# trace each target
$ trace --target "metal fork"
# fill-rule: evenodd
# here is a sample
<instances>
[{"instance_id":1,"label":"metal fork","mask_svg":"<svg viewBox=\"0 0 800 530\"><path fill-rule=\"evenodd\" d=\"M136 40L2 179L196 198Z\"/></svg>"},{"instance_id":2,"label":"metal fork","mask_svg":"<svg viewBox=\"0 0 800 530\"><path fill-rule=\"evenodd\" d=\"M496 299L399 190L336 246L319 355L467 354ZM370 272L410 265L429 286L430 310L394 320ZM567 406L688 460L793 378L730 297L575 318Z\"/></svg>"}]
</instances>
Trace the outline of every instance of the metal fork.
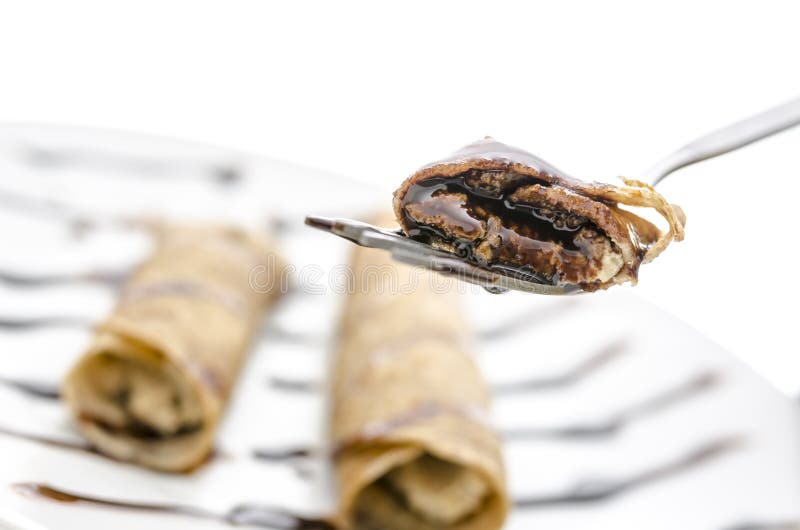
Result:
<instances>
[{"instance_id":1,"label":"metal fork","mask_svg":"<svg viewBox=\"0 0 800 530\"><path fill-rule=\"evenodd\" d=\"M366 223L344 218L329 218L310 215L304 220L307 225L337 235L362 246L388 250L397 261L427 269L478 285L493 293L502 293L512 290L549 295L563 295L584 292L578 286L549 284L524 271L509 268L507 272L481 268L455 255L435 249L421 242L408 238L399 230L387 230ZM800 124L800 97L793 100L707 134L689 143L667 156L647 171L639 180L648 181L654 186L670 174L686 166L724 154Z\"/></svg>"}]
</instances>

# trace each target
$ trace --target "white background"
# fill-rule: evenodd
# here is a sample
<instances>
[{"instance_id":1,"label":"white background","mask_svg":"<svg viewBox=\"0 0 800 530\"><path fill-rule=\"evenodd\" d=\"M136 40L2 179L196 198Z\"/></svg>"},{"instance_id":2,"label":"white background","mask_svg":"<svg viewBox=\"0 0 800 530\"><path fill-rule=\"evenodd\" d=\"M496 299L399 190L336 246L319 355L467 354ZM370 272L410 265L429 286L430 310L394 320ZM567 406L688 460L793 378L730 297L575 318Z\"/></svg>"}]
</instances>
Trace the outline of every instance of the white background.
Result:
<instances>
[{"instance_id":1,"label":"white background","mask_svg":"<svg viewBox=\"0 0 800 530\"><path fill-rule=\"evenodd\" d=\"M245 149L329 169L391 189L418 166L486 134L533 151L577 177L604 179L622 174L636 176L663 155L700 134L800 94L800 10L794 2L711 3L573 2L522 3L410 2L395 3L209 2L2 2L0 10L0 120L76 124L147 132ZM679 172L664 184L662 192L688 213L687 239L643 271L637 292L679 316L743 358L786 391L800 392L800 349L796 338L799 258L796 212L800 206L800 131L796 129L738 153Z\"/></svg>"}]
</instances>

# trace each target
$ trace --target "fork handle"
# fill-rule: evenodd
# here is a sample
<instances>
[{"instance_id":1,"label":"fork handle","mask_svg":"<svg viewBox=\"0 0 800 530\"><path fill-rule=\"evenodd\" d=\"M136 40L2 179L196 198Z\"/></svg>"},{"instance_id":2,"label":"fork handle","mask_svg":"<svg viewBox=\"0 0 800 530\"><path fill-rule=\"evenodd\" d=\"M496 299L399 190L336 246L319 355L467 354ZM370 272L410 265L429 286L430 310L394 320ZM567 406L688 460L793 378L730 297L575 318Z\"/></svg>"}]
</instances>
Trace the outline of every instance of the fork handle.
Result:
<instances>
[{"instance_id":1,"label":"fork handle","mask_svg":"<svg viewBox=\"0 0 800 530\"><path fill-rule=\"evenodd\" d=\"M671 173L681 168L734 150L800 124L800 98L798 98L707 134L687 144L663 159L647 171L641 180L649 180L654 186Z\"/></svg>"}]
</instances>

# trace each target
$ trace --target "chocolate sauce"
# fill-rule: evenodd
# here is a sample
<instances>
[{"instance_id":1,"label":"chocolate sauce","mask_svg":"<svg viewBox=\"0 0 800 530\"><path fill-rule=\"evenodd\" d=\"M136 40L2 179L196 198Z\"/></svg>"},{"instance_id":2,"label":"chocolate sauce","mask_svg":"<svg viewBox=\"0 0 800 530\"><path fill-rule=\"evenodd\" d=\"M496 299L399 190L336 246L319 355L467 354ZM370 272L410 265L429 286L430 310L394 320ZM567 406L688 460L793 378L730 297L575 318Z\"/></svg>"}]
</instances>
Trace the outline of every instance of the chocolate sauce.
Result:
<instances>
[{"instance_id":1,"label":"chocolate sauce","mask_svg":"<svg viewBox=\"0 0 800 530\"><path fill-rule=\"evenodd\" d=\"M743 440L742 436L729 436L706 443L673 461L653 467L627 477L604 479L592 479L581 482L569 490L559 493L523 497L513 500L514 507L522 509L530 509L560 505L593 503L609 500L634 490L671 477L680 473L688 471L709 461L742 445Z\"/></svg>"},{"instance_id":2,"label":"chocolate sauce","mask_svg":"<svg viewBox=\"0 0 800 530\"><path fill-rule=\"evenodd\" d=\"M0 376L0 385L8 387L24 393L30 396L42 399L53 400L60 400L60 390L59 386L55 384L28 380L19 380Z\"/></svg>"},{"instance_id":3,"label":"chocolate sauce","mask_svg":"<svg viewBox=\"0 0 800 530\"><path fill-rule=\"evenodd\" d=\"M488 341L505 338L520 333L530 331L536 327L546 323L553 318L561 316L565 312L579 306L579 300L575 298L566 297L558 302L549 304L544 307L534 307L530 309L519 313L505 320L498 325L477 331L477 339L483 341Z\"/></svg>"},{"instance_id":4,"label":"chocolate sauce","mask_svg":"<svg viewBox=\"0 0 800 530\"><path fill-rule=\"evenodd\" d=\"M113 168L112 174L123 175L132 173L141 178L173 178L182 177L188 170L200 177L225 187L231 187L241 183L244 178L244 173L239 164L233 161L216 163L189 159L184 160L178 159L145 157L114 152L105 152L90 150L44 148L39 146L26 146L21 153L27 163L49 168L74 166L89 167L109 173L108 169Z\"/></svg>"},{"instance_id":5,"label":"chocolate sauce","mask_svg":"<svg viewBox=\"0 0 800 530\"><path fill-rule=\"evenodd\" d=\"M29 433L26 433L3 427L0 427L0 435L11 437L51 447L76 451L98 455L102 455L94 447L86 443L66 440L57 438L52 438L47 436Z\"/></svg>"},{"instance_id":6,"label":"chocolate sauce","mask_svg":"<svg viewBox=\"0 0 800 530\"><path fill-rule=\"evenodd\" d=\"M47 317L15 318L0 318L0 329L12 331L24 331L52 327L68 327L89 328L93 325L93 321L83 317L65 316L49 316Z\"/></svg>"},{"instance_id":7,"label":"chocolate sauce","mask_svg":"<svg viewBox=\"0 0 800 530\"><path fill-rule=\"evenodd\" d=\"M224 512L216 512L203 508L178 504L148 503L119 500L97 497L59 489L43 483L24 482L12 484L12 490L23 496L71 504L83 504L151 513L166 514L216 521L235 526L249 526L279 530L336 530L332 519L327 517L311 518L295 514L288 511L254 504L239 504Z\"/></svg>"},{"instance_id":8,"label":"chocolate sauce","mask_svg":"<svg viewBox=\"0 0 800 530\"><path fill-rule=\"evenodd\" d=\"M496 170L488 171L471 169L457 177L434 177L417 182L410 187L403 198L403 213L408 236L429 243L438 240L453 244L460 256L479 266L491 268L501 266L498 272L507 273L518 267L533 266L527 273L544 276L538 280L548 283L557 282L560 271L576 277L578 272L569 270L580 265L572 262L584 260L584 245L576 241L576 235L581 228L588 227L599 233L603 233L590 219L567 212L513 202L508 198L521 186L535 184L546 186L550 184L528 176L509 174L506 190L486 190L479 187L480 175L487 173L504 173ZM484 240L484 223L493 223L491 217L498 217L502 222L491 227L499 236L499 245L492 244L492 258L478 256L475 251ZM408 208L416 209L416 217L437 216L445 219L451 229L456 229L457 236L448 235L439 228L416 222L409 213ZM557 258L560 268L554 269L542 252ZM545 268L554 270L544 273Z\"/></svg>"},{"instance_id":9,"label":"chocolate sauce","mask_svg":"<svg viewBox=\"0 0 800 530\"><path fill-rule=\"evenodd\" d=\"M130 417L126 419L127 423L123 427L112 425L98 418L90 416L86 414L80 414L80 421L89 422L106 432L116 436L123 435L134 437L146 441L160 441L193 435L202 430L204 426L202 422L181 425L174 433L164 433L147 424Z\"/></svg>"},{"instance_id":10,"label":"chocolate sauce","mask_svg":"<svg viewBox=\"0 0 800 530\"><path fill-rule=\"evenodd\" d=\"M261 462L273 464L284 464L289 466L295 473L297 477L307 481L315 477L315 470L310 464L316 458L322 458L328 455L328 451L322 447L304 446L299 445L294 447L272 448L262 448L254 449L251 453L251 457L256 460Z\"/></svg>"},{"instance_id":11,"label":"chocolate sauce","mask_svg":"<svg viewBox=\"0 0 800 530\"><path fill-rule=\"evenodd\" d=\"M33 216L63 223L70 232L73 237L78 238L103 225L124 229L138 229L144 227L139 223L131 220L97 214L90 214L79 211L66 204L57 201L19 194L12 191L0 190L0 208L16 211L28 216Z\"/></svg>"},{"instance_id":12,"label":"chocolate sauce","mask_svg":"<svg viewBox=\"0 0 800 530\"><path fill-rule=\"evenodd\" d=\"M414 204L420 215L427 217L444 217L460 232L472 239L479 237L483 231L482 222L473 215L469 208L469 199L463 200L457 195L445 195L439 196L437 192L451 192L451 187L441 182L435 182L428 186L419 185L419 188L412 188L407 196L407 202ZM424 228L418 227L420 233L424 232ZM435 196L437 200L432 200Z\"/></svg>"},{"instance_id":13,"label":"chocolate sauce","mask_svg":"<svg viewBox=\"0 0 800 530\"><path fill-rule=\"evenodd\" d=\"M50 447L82 452L105 458L112 461L119 462L118 460L100 451L93 446L87 443L67 440L41 435L22 432L0 426L0 435L11 437L26 441L31 442ZM216 447L202 463L206 463L212 460L232 458L230 454L226 453Z\"/></svg>"},{"instance_id":14,"label":"chocolate sauce","mask_svg":"<svg viewBox=\"0 0 800 530\"><path fill-rule=\"evenodd\" d=\"M321 448L317 448L310 446L293 446L295 447L273 448L269 449L265 448L254 449L251 453L252 457L258 460L273 462L289 461L299 459L315 458L325 454L325 450Z\"/></svg>"},{"instance_id":15,"label":"chocolate sauce","mask_svg":"<svg viewBox=\"0 0 800 530\"><path fill-rule=\"evenodd\" d=\"M725 530L800 530L800 520L796 520L794 521L782 521L760 522L745 522L736 524L725 528Z\"/></svg>"},{"instance_id":16,"label":"chocolate sauce","mask_svg":"<svg viewBox=\"0 0 800 530\"><path fill-rule=\"evenodd\" d=\"M34 275L18 272L13 272L0 270L0 282L20 288L29 288L81 284L93 284L108 287L117 287L128 274L128 271L106 271L100 270L75 273L58 273Z\"/></svg>"},{"instance_id":17,"label":"chocolate sauce","mask_svg":"<svg viewBox=\"0 0 800 530\"><path fill-rule=\"evenodd\" d=\"M492 391L498 395L503 395L559 389L571 386L581 381L612 361L618 358L629 350L629 344L623 340L618 340L608 345L563 373L556 376L525 379L512 382L492 385Z\"/></svg>"},{"instance_id":18,"label":"chocolate sauce","mask_svg":"<svg viewBox=\"0 0 800 530\"><path fill-rule=\"evenodd\" d=\"M269 339L292 344L299 344L319 346L323 344L325 340L324 335L305 332L299 332L288 329L272 323L265 327L260 336L260 338L265 340ZM312 351L322 351L316 349Z\"/></svg>"},{"instance_id":19,"label":"chocolate sauce","mask_svg":"<svg viewBox=\"0 0 800 530\"><path fill-rule=\"evenodd\" d=\"M720 376L713 372L704 372L677 386L669 389L650 398L620 411L597 423L580 424L549 428L521 428L509 429L501 432L501 436L508 440L538 438L587 439L613 436L634 421L661 411L684 400L694 397L714 387L720 381Z\"/></svg>"},{"instance_id":20,"label":"chocolate sauce","mask_svg":"<svg viewBox=\"0 0 800 530\"><path fill-rule=\"evenodd\" d=\"M275 390L296 393L304 393L308 394L317 393L321 391L323 387L323 383L317 380L309 379L290 378L277 376L272 376L267 380L268 386Z\"/></svg>"},{"instance_id":21,"label":"chocolate sauce","mask_svg":"<svg viewBox=\"0 0 800 530\"><path fill-rule=\"evenodd\" d=\"M221 165L212 166L209 172L213 180L222 185L228 187L232 187L241 183L244 179L244 173L241 168L236 165L229 164L225 165Z\"/></svg>"},{"instance_id":22,"label":"chocolate sauce","mask_svg":"<svg viewBox=\"0 0 800 530\"><path fill-rule=\"evenodd\" d=\"M78 215L65 205L56 201L20 194L13 191L4 190L0 190L0 207L30 215L63 221L72 226L76 225L85 224L87 221L85 217Z\"/></svg>"}]
</instances>

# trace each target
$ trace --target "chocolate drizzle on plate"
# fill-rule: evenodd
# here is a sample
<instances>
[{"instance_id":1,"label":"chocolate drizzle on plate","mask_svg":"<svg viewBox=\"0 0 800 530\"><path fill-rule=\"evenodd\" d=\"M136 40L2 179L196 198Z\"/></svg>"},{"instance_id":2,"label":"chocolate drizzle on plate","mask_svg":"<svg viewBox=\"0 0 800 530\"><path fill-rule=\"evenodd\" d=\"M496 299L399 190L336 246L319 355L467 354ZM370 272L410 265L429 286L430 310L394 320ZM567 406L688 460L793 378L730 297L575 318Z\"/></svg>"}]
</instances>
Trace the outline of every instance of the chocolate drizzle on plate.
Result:
<instances>
[{"instance_id":1,"label":"chocolate drizzle on plate","mask_svg":"<svg viewBox=\"0 0 800 530\"><path fill-rule=\"evenodd\" d=\"M13 389L35 398L50 400L60 400L60 387L56 384L44 382L21 379L16 379L3 376L0 376L0 385Z\"/></svg>"},{"instance_id":2,"label":"chocolate drizzle on plate","mask_svg":"<svg viewBox=\"0 0 800 530\"><path fill-rule=\"evenodd\" d=\"M30 433L26 433L4 427L0 427L0 435L14 438L50 447L82 452L102 456L99 452L90 445L84 442L68 440Z\"/></svg>"},{"instance_id":3,"label":"chocolate drizzle on plate","mask_svg":"<svg viewBox=\"0 0 800 530\"><path fill-rule=\"evenodd\" d=\"M142 512L174 515L216 521L235 526L249 526L279 530L332 530L336 528L329 518L321 517L315 518L298 515L285 510L247 503L237 505L225 512L216 512L200 507L177 504L149 503L105 498L65 490L42 483L22 482L11 485L14 491L23 496L71 504L83 504Z\"/></svg>"},{"instance_id":4,"label":"chocolate drizzle on plate","mask_svg":"<svg viewBox=\"0 0 800 530\"><path fill-rule=\"evenodd\" d=\"M719 373L708 371L696 375L686 381L611 415L606 419L598 422L592 423L568 425L560 427L526 428L517 428L502 430L500 435L508 440L539 438L584 439L599 438L613 436L634 421L659 412L682 401L695 397L709 390L718 384L721 378Z\"/></svg>"},{"instance_id":5,"label":"chocolate drizzle on plate","mask_svg":"<svg viewBox=\"0 0 800 530\"><path fill-rule=\"evenodd\" d=\"M552 390L568 387L579 382L620 357L631 349L627 340L621 339L611 343L561 374L549 377L542 377L525 379L492 385L493 392L497 395L508 395L529 392Z\"/></svg>"},{"instance_id":6,"label":"chocolate drizzle on plate","mask_svg":"<svg viewBox=\"0 0 800 530\"><path fill-rule=\"evenodd\" d=\"M0 436L4 436L49 447L81 452L104 458L111 461L115 462L124 463L98 450L90 444L82 441L74 441L50 436L24 432L0 426ZM229 459L231 455L221 450L215 448L209 455L205 462L218 459Z\"/></svg>"},{"instance_id":7,"label":"chocolate drizzle on plate","mask_svg":"<svg viewBox=\"0 0 800 530\"><path fill-rule=\"evenodd\" d=\"M760 522L752 521L739 523L725 528L724 530L800 530L800 520L787 520L785 521L764 521Z\"/></svg>"},{"instance_id":8,"label":"chocolate drizzle on plate","mask_svg":"<svg viewBox=\"0 0 800 530\"><path fill-rule=\"evenodd\" d=\"M9 318L0 318L0 329L11 331L25 331L56 327L81 328L90 328L95 322L85 317L62 315L56 316Z\"/></svg>"},{"instance_id":9,"label":"chocolate drizzle on plate","mask_svg":"<svg viewBox=\"0 0 800 530\"><path fill-rule=\"evenodd\" d=\"M118 229L145 229L147 225L142 219L126 218L96 213L83 212L67 204L54 200L21 194L6 190L0 190L0 208L17 212L24 215L62 223L68 230L73 237L78 238L93 230L103 226Z\"/></svg>"},{"instance_id":10,"label":"chocolate drizzle on plate","mask_svg":"<svg viewBox=\"0 0 800 530\"><path fill-rule=\"evenodd\" d=\"M325 339L324 335L300 331L296 331L271 323L264 328L259 337L262 340L270 340L293 344L298 344L311 346L315 347L314 351L318 351L324 345Z\"/></svg>"},{"instance_id":11,"label":"chocolate drizzle on plate","mask_svg":"<svg viewBox=\"0 0 800 530\"><path fill-rule=\"evenodd\" d=\"M476 333L478 340L487 342L506 338L536 329L538 326L560 317L570 310L575 309L579 304L578 300L568 298L552 303L548 303L545 307L538 306L520 312L504 320L500 324L480 330Z\"/></svg>"},{"instance_id":12,"label":"chocolate drizzle on plate","mask_svg":"<svg viewBox=\"0 0 800 530\"><path fill-rule=\"evenodd\" d=\"M499 430L499 435L508 441L538 438L583 439L593 439L613 436L634 421L663 410L682 401L695 397L719 384L721 377L717 372L707 371L696 375L676 386L626 408L597 423L578 424L556 427L533 428L521 427ZM393 420L369 426L365 430L330 447L316 447L307 445L273 448L260 448L253 450L252 456L258 460L273 462L284 462L295 463L299 460L312 458L335 457L342 452L359 446L364 443L390 435L397 429L444 414L454 414L465 415L486 423L488 419L483 412L466 407L460 407L431 403L426 403Z\"/></svg>"},{"instance_id":13,"label":"chocolate drizzle on plate","mask_svg":"<svg viewBox=\"0 0 800 530\"><path fill-rule=\"evenodd\" d=\"M576 384L619 358L630 350L628 342L622 339L613 342L596 352L561 374L550 376L538 377L495 384L491 387L494 394L500 396L561 389ZM267 379L267 384L271 389L291 393L313 394L321 392L325 386L322 381L310 378L272 376Z\"/></svg>"},{"instance_id":14,"label":"chocolate drizzle on plate","mask_svg":"<svg viewBox=\"0 0 800 530\"><path fill-rule=\"evenodd\" d=\"M245 174L239 163L231 161L227 162L208 162L200 160L171 158L136 155L121 152L67 148L56 148L28 145L20 150L20 156L29 164L53 169L75 166L94 169L110 175L133 175L140 177L156 179L173 178L186 175L190 178L206 179L221 186L230 187L240 184L244 180Z\"/></svg>"},{"instance_id":15,"label":"chocolate drizzle on plate","mask_svg":"<svg viewBox=\"0 0 800 530\"><path fill-rule=\"evenodd\" d=\"M253 450L252 454L255 458L266 461L289 461L301 458L336 457L343 452L357 448L366 442L374 441L393 434L396 430L444 415L456 415L464 417L468 417L477 422L488 422L485 411L474 407L449 404L426 402L388 421L377 422L366 426L363 430L337 442L328 447L300 446L295 446L283 448L260 448Z\"/></svg>"},{"instance_id":16,"label":"chocolate drizzle on plate","mask_svg":"<svg viewBox=\"0 0 800 530\"><path fill-rule=\"evenodd\" d=\"M271 389L285 392L311 394L321 392L324 386L322 381L308 378L292 378L280 376L272 376L267 379L267 384Z\"/></svg>"},{"instance_id":17,"label":"chocolate drizzle on plate","mask_svg":"<svg viewBox=\"0 0 800 530\"><path fill-rule=\"evenodd\" d=\"M674 460L639 472L626 477L606 479L594 479L582 481L567 491L558 493L518 497L513 503L516 508L529 509L558 505L585 504L606 501L637 489L693 469L743 445L744 438L740 436L728 436L705 443Z\"/></svg>"},{"instance_id":18,"label":"chocolate drizzle on plate","mask_svg":"<svg viewBox=\"0 0 800 530\"><path fill-rule=\"evenodd\" d=\"M130 271L124 270L117 271L109 270L94 270L83 272L37 274L30 274L16 271L0 270L0 282L19 288L33 288L69 285L77 285L92 284L107 287L118 287Z\"/></svg>"}]
</instances>

